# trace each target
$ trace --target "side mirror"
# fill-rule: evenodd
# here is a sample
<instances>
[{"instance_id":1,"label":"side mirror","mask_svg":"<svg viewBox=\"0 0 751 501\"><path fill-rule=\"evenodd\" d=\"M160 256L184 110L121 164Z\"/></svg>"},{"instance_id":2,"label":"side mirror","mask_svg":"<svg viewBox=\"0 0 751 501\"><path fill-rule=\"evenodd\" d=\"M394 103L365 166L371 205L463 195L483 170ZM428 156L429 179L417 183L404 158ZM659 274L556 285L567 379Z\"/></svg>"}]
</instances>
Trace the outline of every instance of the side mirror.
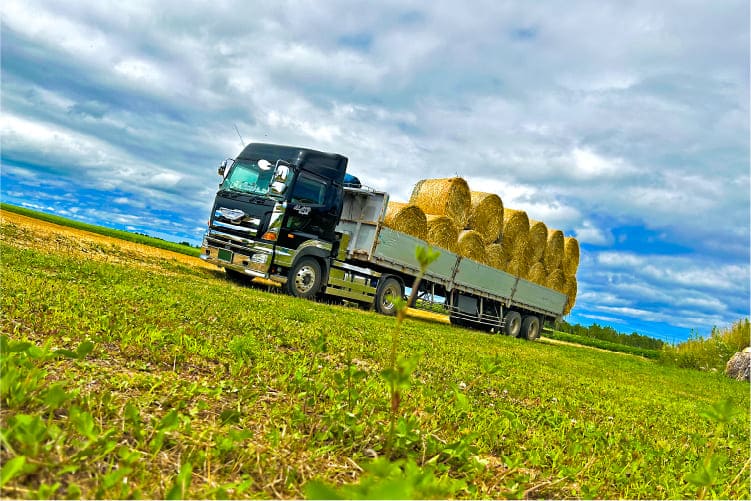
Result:
<instances>
[{"instance_id":1,"label":"side mirror","mask_svg":"<svg viewBox=\"0 0 751 501\"><path fill-rule=\"evenodd\" d=\"M286 183L289 173L289 166L279 164L276 168L274 176L274 182Z\"/></svg>"},{"instance_id":2,"label":"side mirror","mask_svg":"<svg viewBox=\"0 0 751 501\"><path fill-rule=\"evenodd\" d=\"M220 165L218 169L218 175L225 177L228 169L234 162L234 160L230 159L225 159Z\"/></svg>"},{"instance_id":3,"label":"side mirror","mask_svg":"<svg viewBox=\"0 0 751 501\"><path fill-rule=\"evenodd\" d=\"M286 190L287 186L286 184L282 182L275 181L271 183L270 188L272 192L279 195L283 194Z\"/></svg>"}]
</instances>

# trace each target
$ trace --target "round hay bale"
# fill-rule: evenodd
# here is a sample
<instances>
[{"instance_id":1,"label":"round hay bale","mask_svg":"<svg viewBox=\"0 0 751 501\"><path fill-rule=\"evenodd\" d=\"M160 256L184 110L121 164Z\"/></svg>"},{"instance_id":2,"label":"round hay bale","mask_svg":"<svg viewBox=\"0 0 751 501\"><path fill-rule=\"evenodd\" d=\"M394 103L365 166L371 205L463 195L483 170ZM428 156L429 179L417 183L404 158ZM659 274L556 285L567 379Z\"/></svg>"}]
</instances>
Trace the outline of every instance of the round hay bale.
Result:
<instances>
[{"instance_id":1,"label":"round hay bale","mask_svg":"<svg viewBox=\"0 0 751 501\"><path fill-rule=\"evenodd\" d=\"M556 270L561 269L561 264L563 259L564 245L564 236L561 230L548 229L547 242L543 258L543 261L549 274Z\"/></svg>"},{"instance_id":2,"label":"round hay bale","mask_svg":"<svg viewBox=\"0 0 751 501\"><path fill-rule=\"evenodd\" d=\"M503 269L506 263L507 259L506 255L501 244L493 243L495 244L485 245L485 252L488 265L497 269Z\"/></svg>"},{"instance_id":3,"label":"round hay bale","mask_svg":"<svg viewBox=\"0 0 751 501\"><path fill-rule=\"evenodd\" d=\"M578 285L577 280L575 275L568 274L564 274L564 279L563 292L567 297L567 302L563 314L565 315L569 313L573 308L576 302L576 298L578 291Z\"/></svg>"},{"instance_id":4,"label":"round hay bale","mask_svg":"<svg viewBox=\"0 0 751 501\"><path fill-rule=\"evenodd\" d=\"M528 238L529 228L529 219L525 211L504 208L503 224L503 228L502 232L503 236L503 241L510 243L521 237Z\"/></svg>"},{"instance_id":5,"label":"round hay bale","mask_svg":"<svg viewBox=\"0 0 751 501\"><path fill-rule=\"evenodd\" d=\"M565 276L562 270L558 269L548 273L545 282L545 286L552 289L565 294L564 287L565 280Z\"/></svg>"},{"instance_id":6,"label":"round hay bale","mask_svg":"<svg viewBox=\"0 0 751 501\"><path fill-rule=\"evenodd\" d=\"M471 207L468 220L467 227L480 233L485 244L489 244L496 241L499 237L503 228L503 204L501 199L498 195L482 192L471 191Z\"/></svg>"},{"instance_id":7,"label":"round hay bale","mask_svg":"<svg viewBox=\"0 0 751 501\"><path fill-rule=\"evenodd\" d=\"M427 237L426 241L432 245L438 247L454 252L456 249L459 232L452 219L446 216L427 214L426 216L427 220Z\"/></svg>"},{"instance_id":8,"label":"round hay bale","mask_svg":"<svg viewBox=\"0 0 751 501\"><path fill-rule=\"evenodd\" d=\"M522 277L526 276L528 269L527 263L522 259L513 257L508 260L503 270L512 275Z\"/></svg>"},{"instance_id":9,"label":"round hay bale","mask_svg":"<svg viewBox=\"0 0 751 501\"><path fill-rule=\"evenodd\" d=\"M580 250L578 240L573 237L564 237L564 251L562 264L564 272L568 275L575 275L578 268L580 257Z\"/></svg>"},{"instance_id":10,"label":"round hay bale","mask_svg":"<svg viewBox=\"0 0 751 501\"><path fill-rule=\"evenodd\" d=\"M548 227L542 222L529 219L529 237L528 235L530 258L531 262L541 261L544 255L547 243L548 231Z\"/></svg>"},{"instance_id":11,"label":"round hay bale","mask_svg":"<svg viewBox=\"0 0 751 501\"><path fill-rule=\"evenodd\" d=\"M414 187L409 203L416 205L422 209L424 213L447 216L451 218L458 228L465 228L468 220L471 207L471 193L467 183L463 178L456 177L452 178L428 179L419 181Z\"/></svg>"},{"instance_id":12,"label":"round hay bale","mask_svg":"<svg viewBox=\"0 0 751 501\"><path fill-rule=\"evenodd\" d=\"M487 263L485 248L481 235L475 230L462 230L459 234L457 245L457 252L461 255L481 263Z\"/></svg>"},{"instance_id":13,"label":"round hay bale","mask_svg":"<svg viewBox=\"0 0 751 501\"><path fill-rule=\"evenodd\" d=\"M515 269L517 272L522 269L521 274L523 275L529 267L531 263L530 256L528 239L526 234L519 233L515 239L504 237L501 243L503 251L507 261L515 261L517 267Z\"/></svg>"},{"instance_id":14,"label":"round hay bale","mask_svg":"<svg viewBox=\"0 0 751 501\"><path fill-rule=\"evenodd\" d=\"M420 239L425 240L427 236L427 219L425 214L418 206L400 202L389 202L384 219L384 225L390 228L416 237Z\"/></svg>"},{"instance_id":15,"label":"round hay bale","mask_svg":"<svg viewBox=\"0 0 751 501\"><path fill-rule=\"evenodd\" d=\"M527 274L527 279L537 284L544 286L547 278L545 268L543 264L538 261L529 267Z\"/></svg>"}]
</instances>

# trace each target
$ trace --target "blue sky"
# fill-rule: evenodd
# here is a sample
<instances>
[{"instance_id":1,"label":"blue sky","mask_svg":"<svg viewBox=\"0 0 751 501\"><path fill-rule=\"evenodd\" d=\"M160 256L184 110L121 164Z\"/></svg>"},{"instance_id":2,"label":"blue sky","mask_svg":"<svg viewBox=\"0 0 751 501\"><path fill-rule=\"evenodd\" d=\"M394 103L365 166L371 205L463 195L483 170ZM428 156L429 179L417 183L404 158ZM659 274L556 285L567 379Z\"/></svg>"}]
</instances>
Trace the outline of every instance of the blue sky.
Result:
<instances>
[{"instance_id":1,"label":"blue sky","mask_svg":"<svg viewBox=\"0 0 751 501\"><path fill-rule=\"evenodd\" d=\"M217 184L216 166L242 149L235 125L245 140L291 144L344 154L350 158L350 171L372 187L390 192L392 199L406 200L418 179L462 175L473 189L498 193L507 207L526 210L530 216L579 239L582 247L577 305L568 320L588 324L594 322L671 340L684 339L692 329L703 335L749 314L749 7L746 1L519 2L210 2L57 2L8 0L2 5L2 137L1 200L93 223L199 244Z\"/></svg>"}]
</instances>

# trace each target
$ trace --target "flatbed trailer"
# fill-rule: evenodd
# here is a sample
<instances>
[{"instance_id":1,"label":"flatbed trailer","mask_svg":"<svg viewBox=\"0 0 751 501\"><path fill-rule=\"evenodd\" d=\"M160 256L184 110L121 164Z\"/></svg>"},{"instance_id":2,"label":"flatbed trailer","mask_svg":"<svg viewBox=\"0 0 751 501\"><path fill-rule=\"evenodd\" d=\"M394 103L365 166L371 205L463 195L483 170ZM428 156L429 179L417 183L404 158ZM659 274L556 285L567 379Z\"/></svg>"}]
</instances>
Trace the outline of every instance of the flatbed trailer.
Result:
<instances>
[{"instance_id":1,"label":"flatbed trailer","mask_svg":"<svg viewBox=\"0 0 751 501\"><path fill-rule=\"evenodd\" d=\"M425 271L418 294L419 302L411 306L435 311L439 308L449 315L452 323L517 335L525 330L522 325L525 319L538 327L524 337L537 337L544 322L560 319L567 301L564 294L440 248L440 255ZM336 231L342 234L342 246L337 257L340 264L346 264L358 269L365 275L374 272L380 274L378 282L383 283L382 275L389 274L399 281L402 288L408 288L421 269L414 252L417 246L429 246L425 241L384 226L383 221L388 202L388 194L370 189L345 188L343 208ZM376 308L386 298L380 297L377 290L369 290L375 297ZM326 292L337 295L337 291L327 287ZM332 272L338 267L334 264Z\"/></svg>"}]
</instances>

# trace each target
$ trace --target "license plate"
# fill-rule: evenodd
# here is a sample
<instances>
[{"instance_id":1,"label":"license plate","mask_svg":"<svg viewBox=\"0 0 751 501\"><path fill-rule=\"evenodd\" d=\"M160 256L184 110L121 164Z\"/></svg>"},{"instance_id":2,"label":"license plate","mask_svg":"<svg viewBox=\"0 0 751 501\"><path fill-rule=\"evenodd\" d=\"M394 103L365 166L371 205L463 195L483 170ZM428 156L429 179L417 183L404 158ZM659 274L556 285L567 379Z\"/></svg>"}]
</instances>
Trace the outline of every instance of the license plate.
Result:
<instances>
[{"instance_id":1,"label":"license plate","mask_svg":"<svg viewBox=\"0 0 751 501\"><path fill-rule=\"evenodd\" d=\"M219 249L218 252L218 257L220 260L228 262L232 262L233 254L233 252L225 249Z\"/></svg>"}]
</instances>

